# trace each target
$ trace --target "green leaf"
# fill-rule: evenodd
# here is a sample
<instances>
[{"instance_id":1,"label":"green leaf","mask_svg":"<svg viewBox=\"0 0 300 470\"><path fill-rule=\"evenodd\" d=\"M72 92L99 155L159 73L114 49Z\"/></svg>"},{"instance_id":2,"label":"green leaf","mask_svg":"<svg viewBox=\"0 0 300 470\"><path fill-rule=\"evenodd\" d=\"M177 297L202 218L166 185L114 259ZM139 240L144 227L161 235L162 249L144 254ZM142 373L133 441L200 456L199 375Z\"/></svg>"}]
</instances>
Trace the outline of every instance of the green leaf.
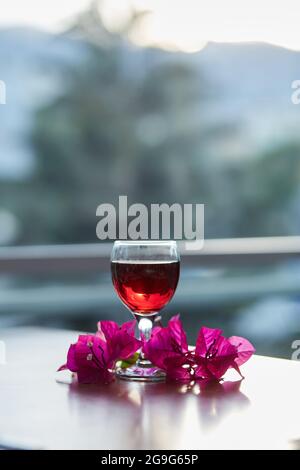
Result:
<instances>
[{"instance_id":1,"label":"green leaf","mask_svg":"<svg viewBox=\"0 0 300 470\"><path fill-rule=\"evenodd\" d=\"M122 361L118 361L117 366L125 369L135 364L136 363L139 356L139 354L137 351L134 355L127 359Z\"/></svg>"}]
</instances>

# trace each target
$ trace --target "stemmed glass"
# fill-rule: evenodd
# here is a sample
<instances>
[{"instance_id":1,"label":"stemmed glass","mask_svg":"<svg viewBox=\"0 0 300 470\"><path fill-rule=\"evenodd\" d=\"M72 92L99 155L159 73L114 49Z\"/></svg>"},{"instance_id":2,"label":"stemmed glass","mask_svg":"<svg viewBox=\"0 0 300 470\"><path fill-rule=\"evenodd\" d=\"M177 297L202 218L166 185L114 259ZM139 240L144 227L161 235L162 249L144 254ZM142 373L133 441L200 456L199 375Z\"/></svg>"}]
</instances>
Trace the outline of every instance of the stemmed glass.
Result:
<instances>
[{"instance_id":1,"label":"stemmed glass","mask_svg":"<svg viewBox=\"0 0 300 470\"><path fill-rule=\"evenodd\" d=\"M150 339L153 325L159 318L159 311L170 301L174 294L178 283L180 268L180 258L175 241L115 241L111 256L111 268L113 285L120 299L136 318L140 335L146 341ZM163 380L165 376L164 372L156 367L140 352L139 358L135 365L127 368L118 368L116 372L120 378L133 380L154 381Z\"/></svg>"}]
</instances>

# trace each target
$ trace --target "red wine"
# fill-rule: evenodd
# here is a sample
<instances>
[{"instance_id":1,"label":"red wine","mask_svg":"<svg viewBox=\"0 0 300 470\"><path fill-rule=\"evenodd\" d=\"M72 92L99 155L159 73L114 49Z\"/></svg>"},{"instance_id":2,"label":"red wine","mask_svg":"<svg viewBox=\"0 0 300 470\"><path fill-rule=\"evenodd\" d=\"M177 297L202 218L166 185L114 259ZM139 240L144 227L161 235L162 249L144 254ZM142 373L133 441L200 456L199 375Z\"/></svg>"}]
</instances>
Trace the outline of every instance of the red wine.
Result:
<instances>
[{"instance_id":1,"label":"red wine","mask_svg":"<svg viewBox=\"0 0 300 470\"><path fill-rule=\"evenodd\" d=\"M145 315L160 311L172 298L176 289L179 277L179 261L171 262L163 261L141 262L143 261L120 262L111 262L112 278L114 286L119 296L124 303L132 312L141 313Z\"/></svg>"}]
</instances>

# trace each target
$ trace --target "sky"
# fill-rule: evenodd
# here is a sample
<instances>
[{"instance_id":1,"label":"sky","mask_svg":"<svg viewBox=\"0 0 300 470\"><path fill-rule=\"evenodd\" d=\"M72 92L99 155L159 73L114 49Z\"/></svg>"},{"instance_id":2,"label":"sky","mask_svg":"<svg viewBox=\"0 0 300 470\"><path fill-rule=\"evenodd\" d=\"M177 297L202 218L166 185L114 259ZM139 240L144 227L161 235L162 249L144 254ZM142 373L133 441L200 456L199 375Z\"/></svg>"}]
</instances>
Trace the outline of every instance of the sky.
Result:
<instances>
[{"instance_id":1,"label":"sky","mask_svg":"<svg viewBox=\"0 0 300 470\"><path fill-rule=\"evenodd\" d=\"M105 24L111 29L116 29L126 17L130 7L149 11L143 21L133 32L131 36L132 41L140 45L155 45L168 49L181 50L187 52L195 52L203 47L208 41L227 42L252 41L262 41L293 49L300 50L300 28L299 22L300 4L299 0L148 0L101 0L101 9ZM32 26L52 31L62 30L74 16L89 5L90 0L0 0L0 27L6 27L20 25Z\"/></svg>"}]
</instances>

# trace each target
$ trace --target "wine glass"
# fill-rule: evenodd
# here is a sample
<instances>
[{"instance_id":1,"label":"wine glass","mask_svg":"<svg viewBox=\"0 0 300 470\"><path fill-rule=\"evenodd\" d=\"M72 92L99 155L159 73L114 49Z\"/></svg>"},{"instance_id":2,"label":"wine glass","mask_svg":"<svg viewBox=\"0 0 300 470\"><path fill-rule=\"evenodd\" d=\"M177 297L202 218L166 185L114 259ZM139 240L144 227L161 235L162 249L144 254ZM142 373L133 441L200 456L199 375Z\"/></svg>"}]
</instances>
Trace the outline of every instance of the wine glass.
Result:
<instances>
[{"instance_id":1,"label":"wine glass","mask_svg":"<svg viewBox=\"0 0 300 470\"><path fill-rule=\"evenodd\" d=\"M111 257L111 268L113 285L120 299L136 318L141 337L146 341L150 339L154 323L159 320L159 311L170 301L174 294L178 283L180 268L180 258L175 241L116 241L113 246ZM121 378L133 380L154 381L162 380L166 377L164 372L156 367L141 353L135 365L127 368L117 368L116 373Z\"/></svg>"}]
</instances>

